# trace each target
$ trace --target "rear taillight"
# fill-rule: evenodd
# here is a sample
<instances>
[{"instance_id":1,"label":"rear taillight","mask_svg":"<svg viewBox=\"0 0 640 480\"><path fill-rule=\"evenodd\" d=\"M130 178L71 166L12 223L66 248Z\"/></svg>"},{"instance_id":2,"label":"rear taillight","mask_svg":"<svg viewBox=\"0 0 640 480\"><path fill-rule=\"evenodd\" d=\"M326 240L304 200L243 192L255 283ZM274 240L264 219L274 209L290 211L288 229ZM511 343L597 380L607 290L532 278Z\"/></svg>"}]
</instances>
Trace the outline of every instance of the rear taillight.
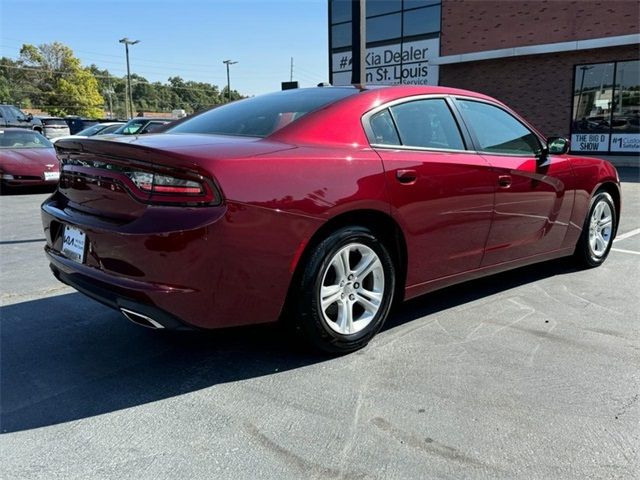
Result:
<instances>
[{"instance_id":1,"label":"rear taillight","mask_svg":"<svg viewBox=\"0 0 640 480\"><path fill-rule=\"evenodd\" d=\"M181 178L159 173L139 171L128 171L125 174L140 191L149 194L149 201L155 203L184 203L191 204L195 202L208 204L219 203L220 199L215 187L208 182L202 177L198 180Z\"/></svg>"}]
</instances>

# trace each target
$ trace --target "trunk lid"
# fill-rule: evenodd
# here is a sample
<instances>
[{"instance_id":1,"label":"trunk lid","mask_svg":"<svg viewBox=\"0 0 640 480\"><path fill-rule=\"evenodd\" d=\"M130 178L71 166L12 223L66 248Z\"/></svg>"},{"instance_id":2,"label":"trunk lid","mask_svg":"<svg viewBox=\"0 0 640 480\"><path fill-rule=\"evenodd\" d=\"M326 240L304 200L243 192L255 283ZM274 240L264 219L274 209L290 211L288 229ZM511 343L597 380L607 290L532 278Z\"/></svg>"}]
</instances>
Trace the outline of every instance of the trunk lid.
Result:
<instances>
[{"instance_id":1,"label":"trunk lid","mask_svg":"<svg viewBox=\"0 0 640 480\"><path fill-rule=\"evenodd\" d=\"M218 190L213 173L213 166L217 159L241 158L263 155L294 147L288 145L257 138L194 134L157 134L153 135L116 137L108 140L87 138L76 139L72 138L58 140L55 145L61 164L61 177L58 189L68 206L85 213L122 221L130 221L140 216L148 206L151 195L137 188L130 179L132 172L144 172L194 181L204 184L206 188Z\"/></svg>"}]
</instances>

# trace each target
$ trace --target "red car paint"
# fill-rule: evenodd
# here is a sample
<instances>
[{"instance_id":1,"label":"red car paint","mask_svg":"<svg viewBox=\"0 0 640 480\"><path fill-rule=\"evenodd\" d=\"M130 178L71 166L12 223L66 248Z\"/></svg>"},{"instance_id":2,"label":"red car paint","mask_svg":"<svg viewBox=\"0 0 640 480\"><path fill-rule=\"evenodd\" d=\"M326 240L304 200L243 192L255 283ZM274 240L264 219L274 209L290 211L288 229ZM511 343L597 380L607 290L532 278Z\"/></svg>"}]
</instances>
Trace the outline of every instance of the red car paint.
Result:
<instances>
[{"instance_id":1,"label":"red car paint","mask_svg":"<svg viewBox=\"0 0 640 480\"><path fill-rule=\"evenodd\" d=\"M6 135L8 136L13 132L22 136L34 136L46 143L47 147L39 147L31 148L24 146L0 145L0 175L3 186L24 186L55 185L58 180L55 175L59 173L59 163L53 147L50 142L36 132L18 128L3 128L0 134L0 139ZM45 172L53 174L53 178L45 180Z\"/></svg>"},{"instance_id":2,"label":"red car paint","mask_svg":"<svg viewBox=\"0 0 640 480\"><path fill-rule=\"evenodd\" d=\"M400 280L406 299L465 280L573 253L593 192L606 182L613 190L619 206L620 191L615 168L605 161L568 155L549 155L544 162L531 158L481 154L477 152L416 151L372 148L363 127L363 116L372 109L399 99L423 95L474 97L505 107L491 98L471 92L438 87L404 86L365 89L306 115L263 138L194 134L162 134L104 140L62 140L56 144L60 160L75 159L76 165L64 164L59 189L42 205L42 218L47 240L46 252L56 277L114 308L128 308L156 318L160 315L167 326L223 327L279 320L296 268L319 236L338 218L385 218L398 227L400 244L406 252L406 272ZM216 195L206 206L150 205L127 177L115 171L94 168L97 160L122 165L151 165L167 173L203 179ZM89 244L83 265L61 255L62 226L73 225L85 232ZM401 184L397 178L409 171L416 180ZM510 186L500 184L508 176Z\"/></svg>"}]
</instances>

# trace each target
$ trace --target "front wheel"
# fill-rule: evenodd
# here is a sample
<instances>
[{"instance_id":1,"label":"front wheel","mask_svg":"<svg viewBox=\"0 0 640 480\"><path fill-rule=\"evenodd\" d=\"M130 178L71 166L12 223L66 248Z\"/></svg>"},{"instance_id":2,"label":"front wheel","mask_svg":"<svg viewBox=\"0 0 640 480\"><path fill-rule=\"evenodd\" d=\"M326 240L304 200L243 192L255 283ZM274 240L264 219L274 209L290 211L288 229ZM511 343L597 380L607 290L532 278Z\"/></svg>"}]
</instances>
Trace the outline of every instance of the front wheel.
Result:
<instances>
[{"instance_id":1,"label":"front wheel","mask_svg":"<svg viewBox=\"0 0 640 480\"><path fill-rule=\"evenodd\" d=\"M576 249L575 255L579 262L588 267L595 267L600 265L604 262L608 255L612 246L615 230L617 223L617 215L614 202L610 194L603 191L599 191L594 196L591 202L589 212L584 224L582 233Z\"/></svg>"},{"instance_id":2,"label":"front wheel","mask_svg":"<svg viewBox=\"0 0 640 480\"><path fill-rule=\"evenodd\" d=\"M318 245L304 266L293 313L296 323L310 342L318 348L329 353L347 353L364 347L380 329L389 313L395 289L395 268L391 257L385 245L379 241L372 231L364 227L355 226L341 228L330 235Z\"/></svg>"}]
</instances>

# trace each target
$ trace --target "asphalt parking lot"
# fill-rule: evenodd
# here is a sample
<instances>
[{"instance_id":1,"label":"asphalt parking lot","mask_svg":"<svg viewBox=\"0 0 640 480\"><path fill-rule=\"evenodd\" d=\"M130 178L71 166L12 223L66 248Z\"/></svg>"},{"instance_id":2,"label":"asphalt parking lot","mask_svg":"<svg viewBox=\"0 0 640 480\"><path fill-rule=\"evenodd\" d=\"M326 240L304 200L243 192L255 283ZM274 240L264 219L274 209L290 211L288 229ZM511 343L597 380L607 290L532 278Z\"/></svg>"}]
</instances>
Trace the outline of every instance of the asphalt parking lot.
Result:
<instances>
[{"instance_id":1,"label":"asphalt parking lot","mask_svg":"<svg viewBox=\"0 0 640 480\"><path fill-rule=\"evenodd\" d=\"M0 477L7 479L164 478L303 479L514 478L638 478L640 467L640 181L638 170L623 171L624 202L619 237L607 262L600 269L578 270L568 261L548 262L447 289L407 303L394 313L386 327L365 350L344 357L328 358L310 354L273 327L254 327L214 332L171 334L149 331L129 323L120 315L58 283L50 273L44 256L39 207L46 193L0 196L0 300L1 394Z\"/></svg>"}]
</instances>

